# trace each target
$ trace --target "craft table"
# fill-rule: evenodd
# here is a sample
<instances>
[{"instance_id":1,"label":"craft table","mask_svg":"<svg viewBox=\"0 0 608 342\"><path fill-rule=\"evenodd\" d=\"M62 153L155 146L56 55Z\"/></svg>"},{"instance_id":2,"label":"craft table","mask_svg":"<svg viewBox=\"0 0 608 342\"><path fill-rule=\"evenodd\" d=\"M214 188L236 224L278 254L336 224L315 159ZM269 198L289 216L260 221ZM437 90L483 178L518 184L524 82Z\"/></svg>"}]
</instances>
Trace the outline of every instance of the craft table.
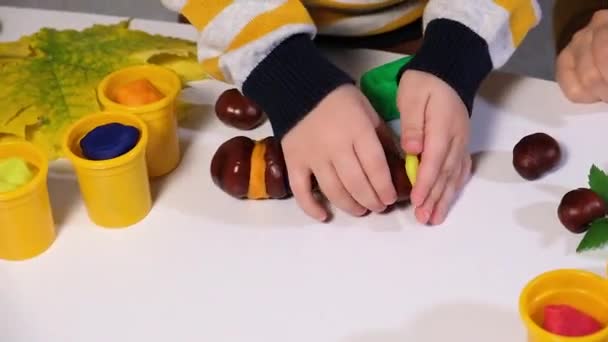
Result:
<instances>
[{"instance_id":1,"label":"craft table","mask_svg":"<svg viewBox=\"0 0 608 342\"><path fill-rule=\"evenodd\" d=\"M569 233L560 224L555 210L563 194L574 187L587 186L587 175L592 163L607 169L606 134L608 127L607 105L570 105L555 83L495 72L484 84L476 101L472 122L471 152L475 161L474 175L442 226L429 227L418 224L409 206L387 214L353 218L338 212L330 224L315 223L301 212L294 201L236 201L214 186L209 175L209 162L218 145L237 134L260 138L271 133L268 123L253 132L238 131L221 124L212 111L216 97L230 86L212 81L194 82L184 96L198 103L180 128L184 154L182 164L169 176L153 183L155 206L147 218L135 226L122 230L109 230L95 226L88 220L72 170L61 160L52 165L49 181L52 204L59 231L57 241L41 256L24 262L0 262L0 342L197 341L222 342L366 342L525 341L525 332L517 313L518 296L523 286L536 275L552 269L576 267L604 274L607 253L575 254L575 249L582 236ZM0 41L14 40L45 27L82 29L96 23L114 23L124 18L40 10L0 7ZM524 181L511 166L511 149L522 136L541 130L559 139L566 156L559 169L536 181ZM358 78L362 72L400 56L372 51L328 51L330 57ZM194 40L196 32L188 25L134 19L132 28Z\"/></svg>"}]
</instances>

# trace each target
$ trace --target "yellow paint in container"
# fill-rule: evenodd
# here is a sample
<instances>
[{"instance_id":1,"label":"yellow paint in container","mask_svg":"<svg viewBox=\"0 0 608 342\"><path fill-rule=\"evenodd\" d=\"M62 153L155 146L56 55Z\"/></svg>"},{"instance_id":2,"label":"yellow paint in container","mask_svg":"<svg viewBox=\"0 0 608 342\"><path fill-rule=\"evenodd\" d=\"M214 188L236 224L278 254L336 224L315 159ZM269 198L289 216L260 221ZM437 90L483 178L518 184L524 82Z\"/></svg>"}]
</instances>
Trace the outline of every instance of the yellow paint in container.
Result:
<instances>
[{"instance_id":1,"label":"yellow paint in container","mask_svg":"<svg viewBox=\"0 0 608 342\"><path fill-rule=\"evenodd\" d=\"M33 177L23 184L7 191L0 192L0 258L13 261L29 259L39 255L48 249L54 241L56 236L55 228L48 190L47 182L48 170L48 161L45 155L34 145L28 142L19 140L9 140L0 144L0 159L11 158L20 158L34 169Z\"/></svg>"},{"instance_id":2,"label":"yellow paint in container","mask_svg":"<svg viewBox=\"0 0 608 342\"><path fill-rule=\"evenodd\" d=\"M132 113L140 117L148 125L149 138L146 155L149 177L158 177L168 174L177 167L181 159L178 132L176 105L177 97L181 90L182 84L178 75L170 69L149 64L124 68L110 74L101 81L97 89L99 102L104 110L108 111ZM150 103L132 106L119 103L115 95L117 89L142 80L147 80L164 96L160 99Z\"/></svg>"},{"instance_id":3,"label":"yellow paint in container","mask_svg":"<svg viewBox=\"0 0 608 342\"><path fill-rule=\"evenodd\" d=\"M145 156L148 139L148 127L137 115L125 113L102 112L85 116L73 124L66 133L63 142L64 152L73 165L77 176L80 189L89 217L97 225L107 228L122 228L130 226L142 220L151 210L152 203L149 179ZM80 145L80 140L95 128L110 123L118 123L135 127L140 131L139 141L131 150L115 158L104 160L89 160L84 157Z\"/></svg>"},{"instance_id":4,"label":"yellow paint in container","mask_svg":"<svg viewBox=\"0 0 608 342\"><path fill-rule=\"evenodd\" d=\"M561 269L547 272L540 275L528 283L521 293L519 301L519 310L521 319L527 329L529 342L608 342L608 280L594 273L581 270L569 269ZM544 311L546 305L564 304L575 308L593 317L601 323L604 328L593 334L581 337L567 337L554 334L543 329Z\"/></svg>"}]
</instances>

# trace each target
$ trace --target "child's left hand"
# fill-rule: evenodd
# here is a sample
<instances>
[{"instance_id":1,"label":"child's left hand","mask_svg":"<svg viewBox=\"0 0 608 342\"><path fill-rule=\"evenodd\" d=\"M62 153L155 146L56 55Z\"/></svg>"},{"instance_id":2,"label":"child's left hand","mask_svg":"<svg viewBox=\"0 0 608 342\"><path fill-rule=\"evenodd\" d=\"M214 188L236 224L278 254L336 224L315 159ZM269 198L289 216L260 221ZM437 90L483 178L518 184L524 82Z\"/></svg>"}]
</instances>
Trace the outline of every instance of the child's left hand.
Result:
<instances>
[{"instance_id":1,"label":"child's left hand","mask_svg":"<svg viewBox=\"0 0 608 342\"><path fill-rule=\"evenodd\" d=\"M397 102L401 117L401 146L408 154L422 155L416 181L411 194L411 200L415 208L415 214L419 222L424 223L438 224L444 221L450 206L458 193L462 189L469 177L471 168L471 160L468 148L470 129L468 111L458 94L446 83L434 75L414 70L406 70L400 80Z\"/></svg>"}]
</instances>

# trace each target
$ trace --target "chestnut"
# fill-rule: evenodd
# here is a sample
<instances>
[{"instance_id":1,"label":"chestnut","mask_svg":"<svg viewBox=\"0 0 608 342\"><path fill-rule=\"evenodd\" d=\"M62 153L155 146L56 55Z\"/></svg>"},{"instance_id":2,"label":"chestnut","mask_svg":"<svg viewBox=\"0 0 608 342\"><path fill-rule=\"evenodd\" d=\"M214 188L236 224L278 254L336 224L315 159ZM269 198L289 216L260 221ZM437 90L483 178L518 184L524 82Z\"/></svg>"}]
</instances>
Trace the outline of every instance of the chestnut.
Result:
<instances>
[{"instance_id":1,"label":"chestnut","mask_svg":"<svg viewBox=\"0 0 608 342\"><path fill-rule=\"evenodd\" d=\"M561 158L561 152L560 147L557 141L546 133L538 132L524 137L513 147L513 157L512 161L515 169L522 178L529 180L539 179L542 175L556 167Z\"/></svg>"},{"instance_id":2,"label":"chestnut","mask_svg":"<svg viewBox=\"0 0 608 342\"><path fill-rule=\"evenodd\" d=\"M241 136L237 136L223 143L217 150L213 157L210 168L213 182L227 193L238 198L245 198L248 194L251 165L251 155L254 148L254 141L246 137Z\"/></svg>"},{"instance_id":3,"label":"chestnut","mask_svg":"<svg viewBox=\"0 0 608 342\"><path fill-rule=\"evenodd\" d=\"M265 114L259 106L243 95L236 89L228 89L221 94L217 100L215 106L215 112L220 121L229 126L244 130L250 130L255 128L264 122Z\"/></svg>"},{"instance_id":4,"label":"chestnut","mask_svg":"<svg viewBox=\"0 0 608 342\"><path fill-rule=\"evenodd\" d=\"M212 159L210 170L214 184L231 196L241 199L281 199L292 195L289 185L288 177L283 153L279 142L275 137L269 136L261 140L255 140L242 136L232 138L220 145ZM409 200L412 187L404 169L404 159L398 154L389 149L385 149L393 183L397 191L398 196L397 203ZM317 190L316 182L313 178L313 190Z\"/></svg>"},{"instance_id":5,"label":"chestnut","mask_svg":"<svg viewBox=\"0 0 608 342\"><path fill-rule=\"evenodd\" d=\"M404 159L400 156L396 154L392 153L386 153L387 161L390 171L393 184L397 193L397 202L403 202L409 200L412 187L411 183L405 171L405 163Z\"/></svg>"},{"instance_id":6,"label":"chestnut","mask_svg":"<svg viewBox=\"0 0 608 342\"><path fill-rule=\"evenodd\" d=\"M577 234L585 232L588 228L591 222L606 215L606 205L604 201L600 196L590 189L584 188L580 188L567 192L563 197L558 207L558 216L561 223L570 231Z\"/></svg>"}]
</instances>

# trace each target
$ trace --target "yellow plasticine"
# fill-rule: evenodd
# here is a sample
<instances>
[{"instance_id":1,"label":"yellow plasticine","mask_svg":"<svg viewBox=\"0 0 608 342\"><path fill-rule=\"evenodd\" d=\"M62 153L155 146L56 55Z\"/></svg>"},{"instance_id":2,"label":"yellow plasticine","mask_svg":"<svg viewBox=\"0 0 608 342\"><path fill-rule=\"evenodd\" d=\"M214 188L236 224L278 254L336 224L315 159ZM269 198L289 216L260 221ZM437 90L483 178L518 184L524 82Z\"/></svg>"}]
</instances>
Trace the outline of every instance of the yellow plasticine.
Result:
<instances>
[{"instance_id":1,"label":"yellow plasticine","mask_svg":"<svg viewBox=\"0 0 608 342\"><path fill-rule=\"evenodd\" d=\"M260 141L256 141L251 157L250 172L250 179L248 193L248 198L253 199L265 199L269 197L266 191L265 180L265 171L266 169L264 157L266 149L266 145Z\"/></svg>"},{"instance_id":2,"label":"yellow plasticine","mask_svg":"<svg viewBox=\"0 0 608 342\"><path fill-rule=\"evenodd\" d=\"M417 155L413 155L407 154L405 158L405 167L406 173L413 187L416 183L417 171L419 164L418 156Z\"/></svg>"}]
</instances>

